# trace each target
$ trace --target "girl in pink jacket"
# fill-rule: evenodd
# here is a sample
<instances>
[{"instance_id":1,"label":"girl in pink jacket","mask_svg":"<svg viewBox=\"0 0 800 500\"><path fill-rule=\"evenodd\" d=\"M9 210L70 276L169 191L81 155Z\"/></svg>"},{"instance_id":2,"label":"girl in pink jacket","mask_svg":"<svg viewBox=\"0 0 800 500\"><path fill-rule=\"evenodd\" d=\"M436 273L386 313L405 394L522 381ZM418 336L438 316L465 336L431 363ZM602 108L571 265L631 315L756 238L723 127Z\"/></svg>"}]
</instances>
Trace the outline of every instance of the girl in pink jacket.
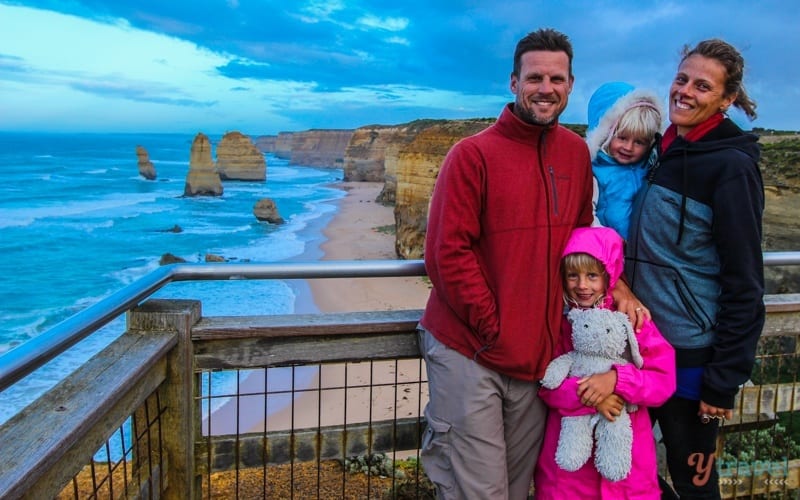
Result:
<instances>
[{"instance_id":1,"label":"girl in pink jacket","mask_svg":"<svg viewBox=\"0 0 800 500\"><path fill-rule=\"evenodd\" d=\"M550 409L547 419L545 437L534 475L535 496L537 500L562 499L660 499L655 444L647 407L661 405L673 394L676 385L674 351L651 321L646 321L641 331L636 333L643 364L639 369L631 363L616 366L608 372L583 378L569 377L556 389L540 389L540 396ZM562 417L595 414L610 420L618 416L625 403L638 405L638 410L630 414L633 429L632 462L630 473L620 481L611 481L600 475L591 459L575 472L563 470L556 464L555 457ZM623 270L623 240L613 229L600 227L574 229L562 256L562 270L564 281L564 297L568 308L614 308L611 293ZM561 336L554 357L572 350L571 327L565 316L562 320Z\"/></svg>"}]
</instances>

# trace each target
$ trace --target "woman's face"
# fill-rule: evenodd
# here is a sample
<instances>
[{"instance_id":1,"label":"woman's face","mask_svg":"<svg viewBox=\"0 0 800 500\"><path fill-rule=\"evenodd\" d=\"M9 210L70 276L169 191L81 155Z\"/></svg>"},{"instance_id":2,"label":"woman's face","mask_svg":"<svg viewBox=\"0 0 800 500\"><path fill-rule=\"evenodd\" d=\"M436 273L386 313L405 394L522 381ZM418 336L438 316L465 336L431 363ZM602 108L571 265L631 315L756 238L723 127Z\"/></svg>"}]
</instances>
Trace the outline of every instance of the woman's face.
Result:
<instances>
[{"instance_id":1,"label":"woman's face","mask_svg":"<svg viewBox=\"0 0 800 500\"><path fill-rule=\"evenodd\" d=\"M726 110L735 101L736 95L724 96L727 73L723 65L716 60L696 54L685 59L680 65L670 89L669 116L671 123L677 125L678 135L684 135L696 126L718 112Z\"/></svg>"}]
</instances>

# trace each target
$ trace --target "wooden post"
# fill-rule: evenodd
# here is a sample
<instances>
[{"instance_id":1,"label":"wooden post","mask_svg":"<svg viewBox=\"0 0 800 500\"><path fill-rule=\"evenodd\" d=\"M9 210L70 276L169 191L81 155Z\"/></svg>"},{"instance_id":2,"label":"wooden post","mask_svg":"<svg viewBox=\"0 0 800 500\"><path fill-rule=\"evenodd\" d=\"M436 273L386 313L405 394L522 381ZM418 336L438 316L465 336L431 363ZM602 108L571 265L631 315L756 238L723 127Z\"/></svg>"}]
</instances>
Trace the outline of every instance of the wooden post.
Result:
<instances>
[{"instance_id":1,"label":"wooden post","mask_svg":"<svg viewBox=\"0 0 800 500\"><path fill-rule=\"evenodd\" d=\"M201 477L195 473L194 446L197 413L195 409L194 358L192 350L191 329L201 318L201 306L200 301L151 299L130 311L127 317L127 327L129 331L148 332L173 331L179 334L178 344L168 357L167 378L160 393L165 411L162 417L161 440L150 441L156 443L161 441L166 458L162 462L165 493L164 498L178 500L200 498ZM158 454L160 450L152 450L153 455Z\"/></svg>"}]
</instances>

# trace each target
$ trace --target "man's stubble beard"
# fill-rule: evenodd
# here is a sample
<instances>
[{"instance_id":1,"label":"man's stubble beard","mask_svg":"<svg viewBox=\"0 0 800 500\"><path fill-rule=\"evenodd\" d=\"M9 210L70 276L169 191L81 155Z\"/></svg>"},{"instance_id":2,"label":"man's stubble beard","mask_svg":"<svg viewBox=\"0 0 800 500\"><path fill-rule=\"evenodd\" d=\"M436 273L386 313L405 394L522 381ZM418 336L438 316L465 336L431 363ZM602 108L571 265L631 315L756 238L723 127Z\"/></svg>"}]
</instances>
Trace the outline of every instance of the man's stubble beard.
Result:
<instances>
[{"instance_id":1,"label":"man's stubble beard","mask_svg":"<svg viewBox=\"0 0 800 500\"><path fill-rule=\"evenodd\" d=\"M515 109L515 113L520 119L529 124L539 126L548 126L554 124L557 120L561 113L560 112L546 119L540 118L531 110L520 105L518 101L515 101L514 105Z\"/></svg>"}]
</instances>

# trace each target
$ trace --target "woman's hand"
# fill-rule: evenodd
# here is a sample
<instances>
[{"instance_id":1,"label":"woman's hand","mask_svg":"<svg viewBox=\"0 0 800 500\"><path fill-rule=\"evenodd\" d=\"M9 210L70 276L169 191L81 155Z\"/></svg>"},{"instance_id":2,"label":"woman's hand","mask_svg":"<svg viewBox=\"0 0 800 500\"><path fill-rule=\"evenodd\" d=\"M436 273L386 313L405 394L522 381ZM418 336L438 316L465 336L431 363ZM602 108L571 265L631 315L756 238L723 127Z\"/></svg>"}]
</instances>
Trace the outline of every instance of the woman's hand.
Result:
<instances>
[{"instance_id":1,"label":"woman's hand","mask_svg":"<svg viewBox=\"0 0 800 500\"><path fill-rule=\"evenodd\" d=\"M612 422L620 415L625 404L624 400L618 394L611 394L596 406L596 411L609 421Z\"/></svg>"},{"instance_id":2,"label":"woman's hand","mask_svg":"<svg viewBox=\"0 0 800 500\"><path fill-rule=\"evenodd\" d=\"M617 282L612 292L612 296L618 311L622 312L628 316L636 332L640 332L645 320L650 320L651 316L650 312L639 300L632 292L626 283L620 279Z\"/></svg>"},{"instance_id":3,"label":"woman's hand","mask_svg":"<svg viewBox=\"0 0 800 500\"><path fill-rule=\"evenodd\" d=\"M702 418L707 417L706 421L711 418L715 418L725 420L731 419L733 415L732 409L728 409L722 408L707 404L703 401L700 401L699 407L698 416Z\"/></svg>"},{"instance_id":4,"label":"woman's hand","mask_svg":"<svg viewBox=\"0 0 800 500\"><path fill-rule=\"evenodd\" d=\"M609 371L601 374L595 374L578 380L578 389L577 394L583 405L588 406L595 407L613 393L617 379L617 371L613 369Z\"/></svg>"}]
</instances>

